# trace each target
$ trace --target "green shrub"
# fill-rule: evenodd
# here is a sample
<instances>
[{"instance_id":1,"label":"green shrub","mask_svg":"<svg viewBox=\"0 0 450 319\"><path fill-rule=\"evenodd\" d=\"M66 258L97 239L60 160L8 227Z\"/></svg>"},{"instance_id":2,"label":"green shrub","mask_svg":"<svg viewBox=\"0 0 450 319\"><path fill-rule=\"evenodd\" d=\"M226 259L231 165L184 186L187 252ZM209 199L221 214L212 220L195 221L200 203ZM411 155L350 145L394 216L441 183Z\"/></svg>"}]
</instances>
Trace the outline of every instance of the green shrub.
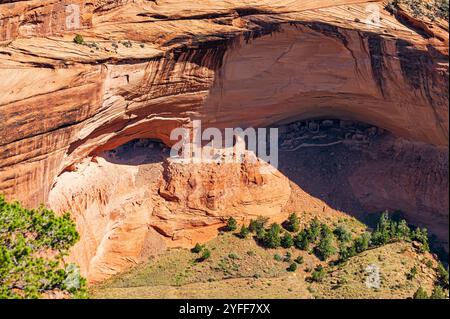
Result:
<instances>
[{"instance_id":1,"label":"green shrub","mask_svg":"<svg viewBox=\"0 0 450 319\"><path fill-rule=\"evenodd\" d=\"M421 251L424 252L429 251L429 240L428 233L427 229L423 228L425 229L416 228L412 233L411 235L411 239L420 243L421 245Z\"/></svg>"},{"instance_id":2,"label":"green shrub","mask_svg":"<svg viewBox=\"0 0 450 319\"><path fill-rule=\"evenodd\" d=\"M429 268L433 268L433 261L431 259L427 259L425 263L425 265Z\"/></svg>"},{"instance_id":3,"label":"green shrub","mask_svg":"<svg viewBox=\"0 0 450 319\"><path fill-rule=\"evenodd\" d=\"M418 271L416 266L414 266L410 271L410 272L406 274L406 276L408 280L412 280L416 278Z\"/></svg>"},{"instance_id":4,"label":"green shrub","mask_svg":"<svg viewBox=\"0 0 450 319\"><path fill-rule=\"evenodd\" d=\"M371 234L367 232L355 239L353 246L354 245L353 249L357 254L361 253L365 251L369 248L371 239Z\"/></svg>"},{"instance_id":5,"label":"green shrub","mask_svg":"<svg viewBox=\"0 0 450 319\"><path fill-rule=\"evenodd\" d=\"M276 248L280 246L281 244L281 238L280 236L281 228L279 224L273 223L269 229L265 232L263 239L263 245L268 248Z\"/></svg>"},{"instance_id":6,"label":"green shrub","mask_svg":"<svg viewBox=\"0 0 450 319\"><path fill-rule=\"evenodd\" d=\"M340 247L339 248L339 262L343 262L356 255L357 253L354 244L350 246L346 246L346 245L341 243Z\"/></svg>"},{"instance_id":7,"label":"green shrub","mask_svg":"<svg viewBox=\"0 0 450 319\"><path fill-rule=\"evenodd\" d=\"M63 268L63 257L67 255L70 248L80 239L69 213L58 216L52 211L42 206L37 209L27 209L17 202L10 203L0 194L0 299L11 298L40 298L42 294L54 291L59 291L76 298L86 297L86 280L79 275L78 267L72 263Z\"/></svg>"},{"instance_id":8,"label":"green shrub","mask_svg":"<svg viewBox=\"0 0 450 319\"><path fill-rule=\"evenodd\" d=\"M317 218L316 216L311 222L309 227L307 230L308 238L311 243L315 243L318 239L320 235L322 228L322 227L320 223Z\"/></svg>"},{"instance_id":9,"label":"green shrub","mask_svg":"<svg viewBox=\"0 0 450 319\"><path fill-rule=\"evenodd\" d=\"M287 271L291 272L295 272L297 269L297 264L294 262L295 263L291 263L289 267L288 266Z\"/></svg>"},{"instance_id":10,"label":"green shrub","mask_svg":"<svg viewBox=\"0 0 450 319\"><path fill-rule=\"evenodd\" d=\"M303 256L298 256L295 260L296 263L300 265L304 263L304 259Z\"/></svg>"},{"instance_id":11,"label":"green shrub","mask_svg":"<svg viewBox=\"0 0 450 319\"><path fill-rule=\"evenodd\" d=\"M282 259L282 258L278 253L274 255L274 260L279 261L283 260Z\"/></svg>"},{"instance_id":12,"label":"green shrub","mask_svg":"<svg viewBox=\"0 0 450 319\"><path fill-rule=\"evenodd\" d=\"M300 221L296 213L292 213L288 218L288 219L284 224L285 229L291 232L298 232L299 230L300 225Z\"/></svg>"},{"instance_id":13,"label":"green shrub","mask_svg":"<svg viewBox=\"0 0 450 319\"><path fill-rule=\"evenodd\" d=\"M281 241L281 245L282 247L288 249L286 248L291 248L294 244L294 240L291 234L289 233L285 233L282 238Z\"/></svg>"},{"instance_id":14,"label":"green shrub","mask_svg":"<svg viewBox=\"0 0 450 319\"><path fill-rule=\"evenodd\" d=\"M439 286L435 286L433 290L431 296L430 294L430 299L447 299L447 296L443 288Z\"/></svg>"},{"instance_id":15,"label":"green shrub","mask_svg":"<svg viewBox=\"0 0 450 319\"><path fill-rule=\"evenodd\" d=\"M200 262L202 262L210 258L211 256L211 251L209 249L205 248L204 247L201 257L199 259Z\"/></svg>"},{"instance_id":16,"label":"green shrub","mask_svg":"<svg viewBox=\"0 0 450 319\"><path fill-rule=\"evenodd\" d=\"M131 48L132 46L132 42L128 40L124 41L123 40L122 45L125 46L127 48Z\"/></svg>"},{"instance_id":17,"label":"green shrub","mask_svg":"<svg viewBox=\"0 0 450 319\"><path fill-rule=\"evenodd\" d=\"M234 231L237 229L237 221L232 217L230 217L227 221L227 223L224 229L224 230L229 232Z\"/></svg>"},{"instance_id":18,"label":"green shrub","mask_svg":"<svg viewBox=\"0 0 450 319\"><path fill-rule=\"evenodd\" d=\"M84 45L85 43L83 36L79 34L78 34L74 37L73 42L79 45Z\"/></svg>"},{"instance_id":19,"label":"green shrub","mask_svg":"<svg viewBox=\"0 0 450 319\"><path fill-rule=\"evenodd\" d=\"M331 232L324 232L322 236L321 237L319 244L316 246L315 251L316 256L323 261L327 260L327 259L337 252L333 245L334 237Z\"/></svg>"},{"instance_id":20,"label":"green shrub","mask_svg":"<svg viewBox=\"0 0 450 319\"><path fill-rule=\"evenodd\" d=\"M352 238L351 234L345 226L341 225L339 225L333 232L337 239L341 242L348 242L352 240Z\"/></svg>"},{"instance_id":21,"label":"green shrub","mask_svg":"<svg viewBox=\"0 0 450 319\"><path fill-rule=\"evenodd\" d=\"M249 233L250 232L248 227L244 225L243 224L238 235L238 237L242 238L243 239L247 238L247 237Z\"/></svg>"},{"instance_id":22,"label":"green shrub","mask_svg":"<svg viewBox=\"0 0 450 319\"><path fill-rule=\"evenodd\" d=\"M415 299L429 299L429 297L426 291L421 287L420 286L414 294L413 297Z\"/></svg>"},{"instance_id":23,"label":"green shrub","mask_svg":"<svg viewBox=\"0 0 450 319\"><path fill-rule=\"evenodd\" d=\"M447 267L446 269L442 263L439 263L437 269L437 284L445 289L449 289L449 272Z\"/></svg>"},{"instance_id":24,"label":"green shrub","mask_svg":"<svg viewBox=\"0 0 450 319\"><path fill-rule=\"evenodd\" d=\"M192 253L199 253L203 250L204 246L199 244L198 242L191 250Z\"/></svg>"},{"instance_id":25,"label":"green shrub","mask_svg":"<svg viewBox=\"0 0 450 319\"><path fill-rule=\"evenodd\" d=\"M310 242L307 230L301 230L297 235L294 240L295 247L301 250L308 250L310 243Z\"/></svg>"},{"instance_id":26,"label":"green shrub","mask_svg":"<svg viewBox=\"0 0 450 319\"><path fill-rule=\"evenodd\" d=\"M268 218L265 218L261 216L260 216L255 220L251 219L249 226L249 231L253 233L257 233L259 231L264 230L265 227L268 221Z\"/></svg>"},{"instance_id":27,"label":"green shrub","mask_svg":"<svg viewBox=\"0 0 450 319\"><path fill-rule=\"evenodd\" d=\"M320 265L314 269L314 270L311 275L311 280L315 282L322 282L324 279L326 275L326 272L324 268Z\"/></svg>"},{"instance_id":28,"label":"green shrub","mask_svg":"<svg viewBox=\"0 0 450 319\"><path fill-rule=\"evenodd\" d=\"M286 253L283 259L284 262L290 262L292 258L292 254L290 252L286 252Z\"/></svg>"},{"instance_id":29,"label":"green shrub","mask_svg":"<svg viewBox=\"0 0 450 319\"><path fill-rule=\"evenodd\" d=\"M235 253L233 252L231 253L227 256L231 259L235 259L234 260L240 259L238 255Z\"/></svg>"}]
</instances>

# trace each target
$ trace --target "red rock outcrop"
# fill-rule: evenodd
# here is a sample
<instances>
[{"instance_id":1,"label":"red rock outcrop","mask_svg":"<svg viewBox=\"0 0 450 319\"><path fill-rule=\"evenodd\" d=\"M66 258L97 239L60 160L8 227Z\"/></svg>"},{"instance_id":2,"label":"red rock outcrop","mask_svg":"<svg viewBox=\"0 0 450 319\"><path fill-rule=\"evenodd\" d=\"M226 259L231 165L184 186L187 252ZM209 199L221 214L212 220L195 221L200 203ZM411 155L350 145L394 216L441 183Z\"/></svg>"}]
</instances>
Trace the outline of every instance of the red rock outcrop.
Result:
<instances>
[{"instance_id":1,"label":"red rock outcrop","mask_svg":"<svg viewBox=\"0 0 450 319\"><path fill-rule=\"evenodd\" d=\"M84 274L92 281L99 281L169 247L191 247L198 242L206 242L217 235L217 230L224 225L225 218L232 216L241 221L261 215L271 218L279 217L291 194L288 178L276 171L270 174L261 174L260 169L266 164L249 162L221 164L180 164L159 156L161 150L136 143L96 157L87 159L61 175L50 194L49 205L58 211L72 211L82 239L73 249L71 258L79 264Z\"/></svg>"},{"instance_id":2,"label":"red rock outcrop","mask_svg":"<svg viewBox=\"0 0 450 319\"><path fill-rule=\"evenodd\" d=\"M0 191L31 206L49 200L50 190L62 183L58 176L86 158L117 147L136 138L159 139L170 145L169 136L172 128L189 125L192 119L201 119L205 127L267 126L316 117L326 117L362 121L388 130L397 136L439 147L448 147L448 22L417 21L404 9L393 15L384 9L385 1L350 0L270 1L127 0L81 1L28 1L10 1L0 4ZM135 213L121 225L126 229L150 223L146 214L138 213L152 206L120 207L119 197L106 200L107 192L100 188L56 206L57 200L50 202L55 208L70 209L83 220L97 220L99 225L114 224L115 211L86 203L116 203L122 213L129 209ZM97 232L84 227L86 249L82 253L91 258L98 247L105 251L135 251L134 247L110 247L101 245ZM380 11L380 24L376 25L367 20L369 4ZM204 205L203 199L182 194L182 201L196 207ZM166 197L175 196L171 185L182 182L168 181ZM130 185L134 182L118 175L114 182ZM85 45L73 43L74 34L82 34ZM92 263L108 274L100 259ZM172 233L161 224L158 230L165 234ZM143 239L144 231L135 238ZM121 193L126 196L126 186Z\"/></svg>"}]
</instances>

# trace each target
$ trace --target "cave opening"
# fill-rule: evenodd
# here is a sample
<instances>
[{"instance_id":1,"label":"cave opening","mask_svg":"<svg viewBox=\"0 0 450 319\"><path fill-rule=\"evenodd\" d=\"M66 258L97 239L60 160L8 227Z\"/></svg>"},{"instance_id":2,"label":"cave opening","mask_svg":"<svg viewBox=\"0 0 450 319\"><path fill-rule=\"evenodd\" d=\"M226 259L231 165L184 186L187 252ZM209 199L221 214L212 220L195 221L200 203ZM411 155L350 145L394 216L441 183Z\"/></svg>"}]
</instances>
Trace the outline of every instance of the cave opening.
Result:
<instances>
[{"instance_id":1,"label":"cave opening","mask_svg":"<svg viewBox=\"0 0 450 319\"><path fill-rule=\"evenodd\" d=\"M320 204L305 205L305 193L325 204L321 210L333 209L353 216L370 226L374 225L381 212L387 211L396 218L403 218L413 225L427 228L431 235L434 251L438 252L443 260L448 260L448 228L449 222L447 213L449 208L448 197L448 153L446 149L401 138L389 131L367 123L331 118L313 118L279 126L280 133L279 146L280 151L278 168L293 184L293 194L290 205L292 209L301 208L320 210Z\"/></svg>"},{"instance_id":2,"label":"cave opening","mask_svg":"<svg viewBox=\"0 0 450 319\"><path fill-rule=\"evenodd\" d=\"M50 207L58 211L71 211L77 218L81 234L86 238L97 238L91 242L101 242L106 238L131 238L140 246L139 257L162 251L166 247L190 247L194 241L215 237L226 216L232 214L243 220L260 215L267 216L278 222L294 211L300 214L321 214L325 217L338 214L350 215L370 226L385 211L407 220L409 224L427 228L432 236L432 243L444 260L448 260L448 199L448 152L442 148L397 137L389 131L364 122L321 117L278 125L279 162L276 173L264 176L246 164L174 164L170 159L170 147L160 140L144 138L131 140L113 149L95 153L59 176L49 196ZM101 262L101 257L94 258L95 252L88 253L82 248L83 254L91 254L92 261Z\"/></svg>"}]
</instances>

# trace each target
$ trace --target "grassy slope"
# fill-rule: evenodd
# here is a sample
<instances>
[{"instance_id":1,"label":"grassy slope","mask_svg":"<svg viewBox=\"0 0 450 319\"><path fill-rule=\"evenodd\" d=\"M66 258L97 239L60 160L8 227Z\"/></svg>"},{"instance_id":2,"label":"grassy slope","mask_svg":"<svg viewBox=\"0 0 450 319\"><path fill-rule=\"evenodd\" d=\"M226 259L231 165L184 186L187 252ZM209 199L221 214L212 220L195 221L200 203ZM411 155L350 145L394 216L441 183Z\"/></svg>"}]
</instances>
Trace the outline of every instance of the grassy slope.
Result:
<instances>
[{"instance_id":1,"label":"grassy slope","mask_svg":"<svg viewBox=\"0 0 450 319\"><path fill-rule=\"evenodd\" d=\"M430 253L418 253L411 243L401 242L390 244L374 249L368 250L350 259L341 265L329 268L327 276L323 283L316 283L312 285L313 295L317 298L337 299L378 298L411 298L421 285L429 294L432 290L436 277L435 269L438 264ZM381 280L379 289L367 288L366 283L368 275L366 268L370 265L374 265L378 266ZM417 268L418 272L415 278L411 280L407 279L407 275L414 266Z\"/></svg>"},{"instance_id":2,"label":"grassy slope","mask_svg":"<svg viewBox=\"0 0 450 319\"><path fill-rule=\"evenodd\" d=\"M102 298L145 297L153 298L160 297L183 297L200 298L204 297L221 298L228 298L275 297L280 296L287 298L309 297L308 291L298 283L304 281L302 273L288 274L286 270L288 263L274 260L275 253L285 256L286 251L291 251L294 258L302 254L305 259L305 265L312 267L317 263L317 257L294 249L281 249L267 250L257 245L253 239L240 239L229 233L226 233L211 241L207 246L212 252L211 259L198 263L194 260L200 256L185 249L173 249L160 256L152 258L147 264L140 265L128 272L120 275L93 289L93 296ZM294 286L298 289L289 292L288 288Z\"/></svg>"},{"instance_id":3,"label":"grassy slope","mask_svg":"<svg viewBox=\"0 0 450 319\"><path fill-rule=\"evenodd\" d=\"M430 293L434 279L436 262L430 254L421 254L415 251L411 243L395 243L367 251L338 266L327 266L327 278L321 283L310 283L308 280L311 270L321 262L313 255L307 252L294 249L265 249L258 246L252 238L242 240L227 232L206 245L213 252L210 259L199 264L194 261L199 256L185 249L173 249L151 260L92 289L92 297L99 298L282 298L410 298L421 284ZM380 266L381 280L381 289L369 289L365 284L367 274L364 269L371 264ZM304 257L304 263L293 273L285 271L291 262L277 261L273 257L277 253L283 257L289 251L294 259L300 255ZM414 280L407 280L406 275L415 264L419 273ZM433 260L431 268L425 264L427 260Z\"/></svg>"}]
</instances>

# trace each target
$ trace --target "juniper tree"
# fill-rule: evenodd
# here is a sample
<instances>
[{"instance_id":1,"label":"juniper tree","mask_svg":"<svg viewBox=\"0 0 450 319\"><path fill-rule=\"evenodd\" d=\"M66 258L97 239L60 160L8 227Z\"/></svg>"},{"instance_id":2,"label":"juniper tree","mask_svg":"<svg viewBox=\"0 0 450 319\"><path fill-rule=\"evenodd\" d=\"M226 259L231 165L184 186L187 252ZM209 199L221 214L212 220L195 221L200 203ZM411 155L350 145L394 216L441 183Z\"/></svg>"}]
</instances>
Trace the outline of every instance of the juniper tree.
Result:
<instances>
[{"instance_id":1,"label":"juniper tree","mask_svg":"<svg viewBox=\"0 0 450 319\"><path fill-rule=\"evenodd\" d=\"M360 253L368 249L370 244L371 238L371 234L367 232L356 238L353 245L355 253Z\"/></svg>"},{"instance_id":2,"label":"juniper tree","mask_svg":"<svg viewBox=\"0 0 450 319\"><path fill-rule=\"evenodd\" d=\"M52 211L42 206L36 209L26 209L18 202L9 203L0 194L0 298L40 298L43 294L58 290L69 296L76 297L86 297L85 279L80 276L77 265L71 264L64 266L63 258L67 255L69 250L79 239L79 235L69 213L58 216Z\"/></svg>"},{"instance_id":3,"label":"juniper tree","mask_svg":"<svg viewBox=\"0 0 450 319\"><path fill-rule=\"evenodd\" d=\"M296 213L291 213L293 214L290 214L287 221L285 223L285 229L291 232L298 232L299 230L300 225L300 221Z\"/></svg>"},{"instance_id":4,"label":"juniper tree","mask_svg":"<svg viewBox=\"0 0 450 319\"><path fill-rule=\"evenodd\" d=\"M301 230L297 235L294 240L294 245L295 243L296 248L303 250L308 250L310 243L309 236L307 230Z\"/></svg>"},{"instance_id":5,"label":"juniper tree","mask_svg":"<svg viewBox=\"0 0 450 319\"><path fill-rule=\"evenodd\" d=\"M350 232L345 226L341 225L337 226L333 233L334 233L337 239L341 242L347 242L351 241L352 237Z\"/></svg>"},{"instance_id":6,"label":"juniper tree","mask_svg":"<svg viewBox=\"0 0 450 319\"><path fill-rule=\"evenodd\" d=\"M279 224L273 223L269 229L265 232L263 239L263 243L265 247L270 248L276 248L280 246L281 244L281 238L280 236L281 228Z\"/></svg>"},{"instance_id":7,"label":"juniper tree","mask_svg":"<svg viewBox=\"0 0 450 319\"><path fill-rule=\"evenodd\" d=\"M291 234L286 232L281 239L281 246L284 248L291 248L294 244L294 240Z\"/></svg>"},{"instance_id":8,"label":"juniper tree","mask_svg":"<svg viewBox=\"0 0 450 319\"><path fill-rule=\"evenodd\" d=\"M336 253L336 249L333 245L334 237L331 232L324 232L322 235L320 240L318 244L315 249L315 254L316 252L317 257L324 261L326 260L334 254Z\"/></svg>"},{"instance_id":9,"label":"juniper tree","mask_svg":"<svg viewBox=\"0 0 450 319\"><path fill-rule=\"evenodd\" d=\"M249 226L249 231L255 233L264 229L268 221L268 218L267 218L260 216L255 220L251 219Z\"/></svg>"},{"instance_id":10,"label":"juniper tree","mask_svg":"<svg viewBox=\"0 0 450 319\"><path fill-rule=\"evenodd\" d=\"M313 243L317 241L320 235L321 229L321 225L317 218L315 217L311 222L309 227L307 231L308 233L308 235L309 241Z\"/></svg>"},{"instance_id":11,"label":"juniper tree","mask_svg":"<svg viewBox=\"0 0 450 319\"><path fill-rule=\"evenodd\" d=\"M239 233L238 236L243 239L247 238L247 237L249 233L249 228L247 226L243 225L242 225Z\"/></svg>"},{"instance_id":12,"label":"juniper tree","mask_svg":"<svg viewBox=\"0 0 450 319\"><path fill-rule=\"evenodd\" d=\"M237 228L237 221L232 217L230 217L227 221L227 225L225 227L225 231L232 232L230 231L235 231Z\"/></svg>"}]
</instances>

